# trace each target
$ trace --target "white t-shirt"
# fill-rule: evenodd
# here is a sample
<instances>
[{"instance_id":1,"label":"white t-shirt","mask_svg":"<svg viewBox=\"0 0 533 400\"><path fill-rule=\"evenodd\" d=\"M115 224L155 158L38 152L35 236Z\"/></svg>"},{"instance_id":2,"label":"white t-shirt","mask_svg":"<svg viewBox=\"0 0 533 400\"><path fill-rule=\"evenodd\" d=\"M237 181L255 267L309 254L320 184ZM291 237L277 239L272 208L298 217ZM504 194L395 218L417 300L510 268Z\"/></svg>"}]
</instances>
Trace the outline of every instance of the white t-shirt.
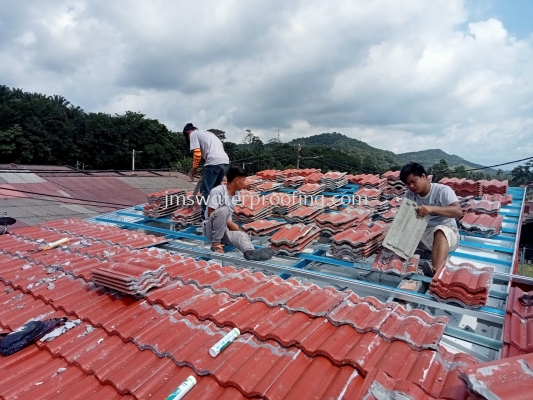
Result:
<instances>
[{"instance_id":1,"label":"white t-shirt","mask_svg":"<svg viewBox=\"0 0 533 400\"><path fill-rule=\"evenodd\" d=\"M405 194L406 198L415 202L419 206L423 205L432 206L440 206L445 207L451 204L459 201L453 189L446 185L435 183L431 183L431 188L429 193L423 197L416 194L408 190ZM454 218L448 218L440 216L436 216L431 215L427 227L434 227L438 225L443 225L458 229Z\"/></svg>"},{"instance_id":2,"label":"white t-shirt","mask_svg":"<svg viewBox=\"0 0 533 400\"><path fill-rule=\"evenodd\" d=\"M233 197L228 192L226 185L220 185L212 189L208 197L206 210L205 211L205 220L209 219L208 218L208 208L218 209L219 207L226 206L230 209L230 214L228 220L231 220L235 207L239 201L239 191L236 191Z\"/></svg>"},{"instance_id":3,"label":"white t-shirt","mask_svg":"<svg viewBox=\"0 0 533 400\"><path fill-rule=\"evenodd\" d=\"M205 160L205 165L214 165L229 164L229 159L227 154L225 153L223 145L219 138L212 133L196 129L190 133L190 151L200 147L202 156Z\"/></svg>"}]
</instances>

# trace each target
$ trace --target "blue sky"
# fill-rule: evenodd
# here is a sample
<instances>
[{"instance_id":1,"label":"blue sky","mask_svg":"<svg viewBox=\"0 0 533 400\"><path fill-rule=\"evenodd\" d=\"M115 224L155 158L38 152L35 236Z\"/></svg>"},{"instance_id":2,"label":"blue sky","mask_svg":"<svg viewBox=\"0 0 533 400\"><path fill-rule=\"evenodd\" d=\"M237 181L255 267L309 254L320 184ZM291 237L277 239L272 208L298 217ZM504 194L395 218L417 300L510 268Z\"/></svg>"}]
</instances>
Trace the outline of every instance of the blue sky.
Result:
<instances>
[{"instance_id":1,"label":"blue sky","mask_svg":"<svg viewBox=\"0 0 533 400\"><path fill-rule=\"evenodd\" d=\"M529 0L467 0L466 6L472 14L472 19L484 20L490 18L495 18L500 20L511 34L520 38L524 38L530 36L533 32L533 2Z\"/></svg>"}]
</instances>

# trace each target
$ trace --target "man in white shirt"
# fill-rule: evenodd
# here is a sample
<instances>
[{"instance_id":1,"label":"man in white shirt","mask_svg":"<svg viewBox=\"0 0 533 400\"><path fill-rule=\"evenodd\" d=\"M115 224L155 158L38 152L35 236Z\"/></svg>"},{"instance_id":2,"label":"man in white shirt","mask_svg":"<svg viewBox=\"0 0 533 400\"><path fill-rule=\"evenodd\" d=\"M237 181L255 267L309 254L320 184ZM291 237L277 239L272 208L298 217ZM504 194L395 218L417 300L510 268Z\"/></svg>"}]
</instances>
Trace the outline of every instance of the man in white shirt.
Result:
<instances>
[{"instance_id":1,"label":"man in white shirt","mask_svg":"<svg viewBox=\"0 0 533 400\"><path fill-rule=\"evenodd\" d=\"M206 207L205 200L213 188L221 184L229 166L229 158L225 151L221 140L211 132L199 130L191 123L187 123L183 129L183 133L188 144L193 153L193 165L190 171L190 175L194 176L202 157L205 161L203 169L201 186L200 187L200 193L205 198L201 205L202 209L202 215L204 215Z\"/></svg>"},{"instance_id":2,"label":"man in white shirt","mask_svg":"<svg viewBox=\"0 0 533 400\"><path fill-rule=\"evenodd\" d=\"M420 262L425 274L431 277L444 266L450 251L454 251L459 245L459 235L455 218L461 218L463 214L459 201L454 191L449 186L429 182L424 167L420 164L412 162L403 167L400 173L400 179L409 188L404 197L417 203L418 207L416 211L419 218L430 215L430 219L419 246L432 251L432 264Z\"/></svg>"},{"instance_id":3,"label":"man in white shirt","mask_svg":"<svg viewBox=\"0 0 533 400\"><path fill-rule=\"evenodd\" d=\"M220 185L212 189L209 195L207 203L207 207L203 229L204 236L212 242L211 251L219 253L224 253L223 244L231 245L241 251L247 260L262 261L270 259L274 254L274 250L270 248L262 248L256 250L249 237L246 233L241 231L239 226L231 220L236 205L239 199L239 191L244 188L246 177L246 173L243 168L236 166L232 166L228 168L227 177L227 185Z\"/></svg>"}]
</instances>

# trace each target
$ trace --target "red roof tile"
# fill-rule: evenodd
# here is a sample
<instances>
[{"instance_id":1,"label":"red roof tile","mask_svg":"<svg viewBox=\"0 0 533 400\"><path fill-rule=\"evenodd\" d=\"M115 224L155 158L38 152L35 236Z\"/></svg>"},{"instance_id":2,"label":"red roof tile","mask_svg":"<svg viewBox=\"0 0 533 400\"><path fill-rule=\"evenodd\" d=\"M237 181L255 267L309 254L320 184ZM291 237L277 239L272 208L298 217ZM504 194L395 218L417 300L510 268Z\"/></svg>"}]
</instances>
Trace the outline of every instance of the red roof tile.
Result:
<instances>
[{"instance_id":1,"label":"red roof tile","mask_svg":"<svg viewBox=\"0 0 533 400\"><path fill-rule=\"evenodd\" d=\"M200 382L191 390L191 398L234 398L257 395L267 398L347 397L351 398L381 390L391 393L415 393L444 398L463 398L464 387L457 378L456 366L474 364L475 360L463 354L451 355L437 345L446 323L446 318L435 318L420 310L408 311L396 303L382 303L373 298L360 298L353 293L287 280L186 258L152 249L135 250L120 246L119 240L111 252L96 251L88 258L80 253L88 253L79 245L71 244L41 253L12 255L0 254L0 279L10 285L0 296L0 325L13 329L37 314L42 316L69 315L82 319L85 323L40 346L40 352L51 353L71 368L75 367L119 393L131 394L137 398L165 398L190 374ZM138 265L149 271L165 271L174 281L147 293L146 300L116 295L66 273L91 278L91 270L108 265L118 264L116 268L131 268L132 276L144 276ZM207 355L207 348L230 329L227 325L239 327L243 333L215 359ZM16 244L33 245L18 237L0 238L0 251ZM6 302L19 302L5 308Z\"/></svg>"},{"instance_id":2,"label":"red roof tile","mask_svg":"<svg viewBox=\"0 0 533 400\"><path fill-rule=\"evenodd\" d=\"M382 272L391 273L402 276L409 274L417 273L418 268L419 258L415 256L410 258L409 260L404 260L394 253L387 249L382 249L378 254L373 264L372 265L372 269L377 270Z\"/></svg>"},{"instance_id":3,"label":"red roof tile","mask_svg":"<svg viewBox=\"0 0 533 400\"><path fill-rule=\"evenodd\" d=\"M527 354L525 355L488 362L467 368L459 368L460 377L467 385L472 398L505 399L527 399L531 397L531 388L533 385L533 373L531 367L533 364L533 354Z\"/></svg>"},{"instance_id":4,"label":"red roof tile","mask_svg":"<svg viewBox=\"0 0 533 400\"><path fill-rule=\"evenodd\" d=\"M480 269L468 263L464 263L457 265L447 262L440 272L434 276L430 285L431 292L438 300L448 302L457 302L468 307L479 307L486 304L488 297L494 271L494 267L485 267Z\"/></svg>"}]
</instances>

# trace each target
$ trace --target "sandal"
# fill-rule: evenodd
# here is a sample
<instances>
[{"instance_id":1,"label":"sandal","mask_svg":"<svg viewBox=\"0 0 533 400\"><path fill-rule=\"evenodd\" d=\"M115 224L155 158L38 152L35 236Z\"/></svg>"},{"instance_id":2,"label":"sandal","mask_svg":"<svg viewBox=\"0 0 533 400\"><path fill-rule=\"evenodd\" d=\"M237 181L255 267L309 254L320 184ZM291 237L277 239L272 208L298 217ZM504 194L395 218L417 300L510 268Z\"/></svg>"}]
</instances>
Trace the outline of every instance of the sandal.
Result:
<instances>
[{"instance_id":1,"label":"sandal","mask_svg":"<svg viewBox=\"0 0 533 400\"><path fill-rule=\"evenodd\" d=\"M222 254L224 254L224 250L222 244L220 243L212 243L210 251Z\"/></svg>"}]
</instances>

